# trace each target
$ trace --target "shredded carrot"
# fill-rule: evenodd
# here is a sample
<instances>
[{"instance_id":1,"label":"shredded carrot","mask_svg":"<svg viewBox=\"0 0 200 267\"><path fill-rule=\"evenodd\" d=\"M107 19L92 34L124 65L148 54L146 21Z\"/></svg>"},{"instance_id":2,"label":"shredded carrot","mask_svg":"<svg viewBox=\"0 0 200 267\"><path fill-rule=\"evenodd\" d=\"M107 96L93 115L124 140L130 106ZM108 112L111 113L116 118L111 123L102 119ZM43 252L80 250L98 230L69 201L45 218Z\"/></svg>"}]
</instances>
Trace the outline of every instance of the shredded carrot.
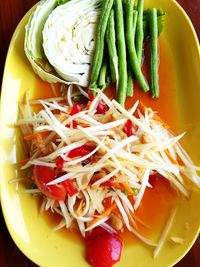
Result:
<instances>
[{"instance_id":1,"label":"shredded carrot","mask_svg":"<svg viewBox=\"0 0 200 267\"><path fill-rule=\"evenodd\" d=\"M178 164L177 160L173 157L171 155L168 151L169 150L165 150L165 152L170 161L174 164Z\"/></svg>"},{"instance_id":2,"label":"shredded carrot","mask_svg":"<svg viewBox=\"0 0 200 267\"><path fill-rule=\"evenodd\" d=\"M128 194L129 195L134 195L134 193L130 186L125 182L120 182L120 184L122 184L125 190Z\"/></svg>"},{"instance_id":3,"label":"shredded carrot","mask_svg":"<svg viewBox=\"0 0 200 267\"><path fill-rule=\"evenodd\" d=\"M77 215L80 216L82 209L84 200L83 202L83 198L80 202L76 211Z\"/></svg>"},{"instance_id":4,"label":"shredded carrot","mask_svg":"<svg viewBox=\"0 0 200 267\"><path fill-rule=\"evenodd\" d=\"M146 224L139 218L134 214L136 213L130 212L131 215L134 220L139 223L143 226L147 228L148 229L150 229L150 227Z\"/></svg>"},{"instance_id":5,"label":"shredded carrot","mask_svg":"<svg viewBox=\"0 0 200 267\"><path fill-rule=\"evenodd\" d=\"M111 207L110 205L104 212L102 212L100 216L95 218L95 219L90 222L87 228L89 229L90 228L103 218L109 216L112 211L115 210L116 206L116 205L114 202L112 205L111 203Z\"/></svg>"},{"instance_id":6,"label":"shredded carrot","mask_svg":"<svg viewBox=\"0 0 200 267\"><path fill-rule=\"evenodd\" d=\"M20 159L19 164L21 167L25 165L30 159L28 158L22 160L21 161Z\"/></svg>"},{"instance_id":7,"label":"shredded carrot","mask_svg":"<svg viewBox=\"0 0 200 267\"><path fill-rule=\"evenodd\" d=\"M45 136L49 135L50 131L46 130L48 131L44 131L37 133L25 136L24 135L24 140L28 141L32 141L33 139L37 139L39 134L41 136Z\"/></svg>"},{"instance_id":8,"label":"shredded carrot","mask_svg":"<svg viewBox=\"0 0 200 267\"><path fill-rule=\"evenodd\" d=\"M163 121L158 115L154 113L153 117L153 121L154 120L162 124L166 129L170 128L168 124ZM146 107L142 102L141 100L139 103L139 109L144 113L147 108L147 110L150 109Z\"/></svg>"},{"instance_id":9,"label":"shredded carrot","mask_svg":"<svg viewBox=\"0 0 200 267\"><path fill-rule=\"evenodd\" d=\"M87 105L86 106L83 110L84 111L89 109L91 105L92 101L88 101Z\"/></svg>"}]
</instances>

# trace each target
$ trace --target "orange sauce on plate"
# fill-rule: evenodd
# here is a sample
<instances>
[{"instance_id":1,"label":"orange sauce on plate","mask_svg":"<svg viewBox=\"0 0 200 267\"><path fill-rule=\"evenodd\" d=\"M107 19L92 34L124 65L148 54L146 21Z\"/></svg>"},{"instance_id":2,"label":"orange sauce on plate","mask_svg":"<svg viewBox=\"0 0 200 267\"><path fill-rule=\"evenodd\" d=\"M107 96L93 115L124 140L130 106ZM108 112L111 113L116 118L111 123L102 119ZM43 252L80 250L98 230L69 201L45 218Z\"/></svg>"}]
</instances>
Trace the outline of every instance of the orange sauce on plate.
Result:
<instances>
[{"instance_id":1,"label":"orange sauce on plate","mask_svg":"<svg viewBox=\"0 0 200 267\"><path fill-rule=\"evenodd\" d=\"M137 99L141 100L144 105L152 108L155 112L156 110L163 121L170 125L173 130L176 126L175 93L175 85L172 73L171 64L167 48L161 36L159 43L160 47L159 81L160 91L160 97L157 99L153 99L150 93L143 93L137 82L134 82L134 93L133 97L127 97L125 105L127 109L131 107ZM154 184L153 188L147 188L141 203L135 214L147 227L143 226L139 223L137 223L138 231L145 236L151 237L153 233L158 232L158 238L168 218L170 211L174 207L176 199L176 194L165 179L161 178ZM37 78L36 81L35 88L37 88L34 98L44 98L55 97L49 84ZM142 68L144 74L149 83L149 44L147 43L145 50L144 62ZM138 240L131 234L126 231L120 234L126 245L127 244L132 244ZM76 233L63 229L58 232L75 241L81 240L80 236ZM49 215L52 212L46 212L48 218L47 220L53 228L59 221L59 216L54 214ZM106 89L106 94L111 98L115 97L115 89L113 85ZM57 93L59 97L59 86L55 85Z\"/></svg>"}]
</instances>

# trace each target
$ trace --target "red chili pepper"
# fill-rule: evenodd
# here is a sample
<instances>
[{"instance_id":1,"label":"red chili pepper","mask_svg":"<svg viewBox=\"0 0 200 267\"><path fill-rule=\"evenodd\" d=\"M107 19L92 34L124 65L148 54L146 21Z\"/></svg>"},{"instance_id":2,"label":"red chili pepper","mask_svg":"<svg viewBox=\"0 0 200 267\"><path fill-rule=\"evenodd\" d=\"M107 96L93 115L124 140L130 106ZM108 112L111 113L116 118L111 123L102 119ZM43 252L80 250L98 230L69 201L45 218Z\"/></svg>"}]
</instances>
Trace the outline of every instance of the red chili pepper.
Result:
<instances>
[{"instance_id":1,"label":"red chili pepper","mask_svg":"<svg viewBox=\"0 0 200 267\"><path fill-rule=\"evenodd\" d=\"M102 183L100 184L103 186L105 186L112 187L114 183L114 179L112 178L110 179L109 180Z\"/></svg>"},{"instance_id":2,"label":"red chili pepper","mask_svg":"<svg viewBox=\"0 0 200 267\"><path fill-rule=\"evenodd\" d=\"M124 131L124 132L129 138L133 133L133 125L131 120L129 118L125 124Z\"/></svg>"},{"instance_id":3,"label":"red chili pepper","mask_svg":"<svg viewBox=\"0 0 200 267\"><path fill-rule=\"evenodd\" d=\"M65 189L67 194L70 196L72 196L78 192L78 189L73 185L72 181L68 179L69 180L67 180L63 182L62 181L62 185L63 185Z\"/></svg>"},{"instance_id":4,"label":"red chili pepper","mask_svg":"<svg viewBox=\"0 0 200 267\"><path fill-rule=\"evenodd\" d=\"M82 145L84 146L81 146L77 148L73 149L69 152L67 156L70 158L72 158L80 156L84 156L88 154L93 151L94 148L93 147L86 145Z\"/></svg>"},{"instance_id":5,"label":"red chili pepper","mask_svg":"<svg viewBox=\"0 0 200 267\"><path fill-rule=\"evenodd\" d=\"M93 91L88 90L88 96L89 100L93 101L94 100L94 96L92 92Z\"/></svg>"},{"instance_id":6,"label":"red chili pepper","mask_svg":"<svg viewBox=\"0 0 200 267\"><path fill-rule=\"evenodd\" d=\"M77 127L77 123L74 119L72 122L72 125L75 130Z\"/></svg>"},{"instance_id":7,"label":"red chili pepper","mask_svg":"<svg viewBox=\"0 0 200 267\"><path fill-rule=\"evenodd\" d=\"M56 161L56 166L59 171L61 171L63 167L64 163L65 162L63 158L59 156Z\"/></svg>"},{"instance_id":8,"label":"red chili pepper","mask_svg":"<svg viewBox=\"0 0 200 267\"><path fill-rule=\"evenodd\" d=\"M72 126L75 130L77 127L77 122L74 120L72 120ZM68 128L70 128L70 124L68 124L64 125Z\"/></svg>"},{"instance_id":9,"label":"red chili pepper","mask_svg":"<svg viewBox=\"0 0 200 267\"><path fill-rule=\"evenodd\" d=\"M74 103L71 111L70 115L74 115L80 112L80 106L76 103Z\"/></svg>"},{"instance_id":10,"label":"red chili pepper","mask_svg":"<svg viewBox=\"0 0 200 267\"><path fill-rule=\"evenodd\" d=\"M96 114L105 114L105 112L109 110L109 108L107 104L104 104L100 102L99 103L96 109L97 109Z\"/></svg>"}]
</instances>

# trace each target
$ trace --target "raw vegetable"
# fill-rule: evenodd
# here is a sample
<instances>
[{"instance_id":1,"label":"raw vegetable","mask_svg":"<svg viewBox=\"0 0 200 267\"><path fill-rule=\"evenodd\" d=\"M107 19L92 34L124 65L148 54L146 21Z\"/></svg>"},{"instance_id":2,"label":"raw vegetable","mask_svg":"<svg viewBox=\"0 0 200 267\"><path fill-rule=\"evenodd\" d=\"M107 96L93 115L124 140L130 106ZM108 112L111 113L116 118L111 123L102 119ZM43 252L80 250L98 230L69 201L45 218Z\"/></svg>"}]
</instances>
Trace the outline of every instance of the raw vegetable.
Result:
<instances>
[{"instance_id":1,"label":"raw vegetable","mask_svg":"<svg viewBox=\"0 0 200 267\"><path fill-rule=\"evenodd\" d=\"M28 22L25 28L25 34L24 49L27 57L33 68L34 72L38 75L44 80L50 82L64 82L63 80L58 77L52 74L53 69L48 62L44 55L44 53L42 47L42 31L44 27L45 22L49 15L56 6L58 1L54 0L44 0L46 1L41 1L34 11L30 17Z\"/></svg>"},{"instance_id":2,"label":"raw vegetable","mask_svg":"<svg viewBox=\"0 0 200 267\"><path fill-rule=\"evenodd\" d=\"M65 200L66 196L66 192L65 188L62 184L56 185L47 185L48 183L49 182L55 179L56 175L55 176L55 172L52 168L44 166L39 166L35 165L33 168L33 176L35 180L35 182L38 187L43 194L51 199L56 200Z\"/></svg>"},{"instance_id":3,"label":"raw vegetable","mask_svg":"<svg viewBox=\"0 0 200 267\"><path fill-rule=\"evenodd\" d=\"M114 0L102 0L102 10L101 14L97 28L96 35L96 45L93 60L91 71L90 83L90 87L92 88L96 88L98 78L103 59L104 49L104 42L106 30L110 13L111 9L112 9L113 3Z\"/></svg>"},{"instance_id":4,"label":"raw vegetable","mask_svg":"<svg viewBox=\"0 0 200 267\"><path fill-rule=\"evenodd\" d=\"M66 1L46 0L40 2L32 14L26 26L25 40L24 47L26 55L34 70L42 79L51 83L55 83L59 82L67 84L75 83L83 86L87 86L89 82L89 72L94 48L96 27L98 21L100 10L100 0L79 0Z\"/></svg>"},{"instance_id":5,"label":"raw vegetable","mask_svg":"<svg viewBox=\"0 0 200 267\"><path fill-rule=\"evenodd\" d=\"M100 5L101 1L99 0L91 1L93 0L86 0L82 1L78 0L72 0L63 5L59 6L53 10L46 21L43 31L43 46L45 54L49 61L60 77L62 77L65 81L78 84L82 86L88 86L90 67L93 61L92 55L95 43L94 40L97 22L99 18ZM98 40L98 33L97 38Z\"/></svg>"},{"instance_id":6,"label":"raw vegetable","mask_svg":"<svg viewBox=\"0 0 200 267\"><path fill-rule=\"evenodd\" d=\"M32 125L30 120L26 123L34 129L31 135L49 130L49 135L41 135L40 143L34 138L25 138L30 145L31 150L29 151L30 159L24 163L22 170L33 166L33 173L35 184L46 197L45 201L54 200L64 200L58 212L64 216L68 228L72 227L72 221L78 221L80 231L83 236L89 231L98 226L106 224L113 229L114 225L110 224L110 219L115 210L120 216L121 224L145 243L154 247L156 243L141 236L135 229L135 221L131 214L139 207L147 187L152 187L154 179L166 179L185 197L189 197L189 190L187 186L187 179L196 186L200 188L200 180L196 171L200 169L194 165L178 142L183 135L174 136L156 116L152 110L136 103L130 110L126 110L114 100L111 101L98 89L96 98L91 97L90 104L87 109L81 104L76 112L72 112L73 107L67 107L66 103L61 104L54 100L39 101L45 108L35 115ZM76 127L67 127L72 125L76 120ZM27 121L23 119L19 124L22 128L22 123ZM134 197L134 203L130 202L130 197ZM65 213L63 209L68 209L69 215ZM77 103L72 106L77 108ZM55 210L58 210L57 204Z\"/></svg>"},{"instance_id":7,"label":"raw vegetable","mask_svg":"<svg viewBox=\"0 0 200 267\"><path fill-rule=\"evenodd\" d=\"M197 173L200 167L195 166L179 143L183 135L174 136L167 126L153 111L137 101L131 109L125 110L117 101L108 99L101 90L97 90L95 99L90 90L87 95L90 99L88 103L78 105L73 103L72 97L76 93L72 90L67 99L70 104L53 99L40 100L39 103L43 105L43 109L33 115L35 119L31 121L30 104L27 100L29 119L23 118L18 121L18 125L29 129L31 138L24 138L28 145L30 158L24 161L22 169L30 168L31 177L29 181L33 184L26 192L43 194L43 208L50 209L61 216L61 220L56 229L64 228L78 228L88 245L87 258L91 264L99 266L102 252L109 267L120 259L122 244L120 239L116 236L116 232L126 229L147 245L155 248L154 257L158 254L166 238L174 219L174 210L160 236L160 240L150 240L140 233L137 223L148 228L145 222L136 216L135 212L140 206L147 188L154 188L156 181L164 179L168 180L171 186L186 198L190 195L191 185L200 189L200 178ZM97 231L97 227L103 228L107 233L92 234L93 237L89 238L91 230ZM117 245L117 254L114 259L111 252L115 250L113 243ZM41 136L38 144L37 136ZM76 122L76 127L73 127L73 122ZM42 134L48 130L48 135ZM96 249L102 246L101 250Z\"/></svg>"},{"instance_id":8,"label":"raw vegetable","mask_svg":"<svg viewBox=\"0 0 200 267\"><path fill-rule=\"evenodd\" d=\"M124 105L125 100L126 96L127 84L127 70L126 51L125 36L124 27L123 10L122 5L122 1L120 0L115 0L114 7L115 12L116 28L116 38L118 53L118 59L119 57L118 66L118 71L119 75L118 79L117 96L118 102L122 105Z\"/></svg>"},{"instance_id":9,"label":"raw vegetable","mask_svg":"<svg viewBox=\"0 0 200 267\"><path fill-rule=\"evenodd\" d=\"M55 83L60 82L68 85L74 84L93 89L99 88L103 89L112 82L116 83L118 102L123 105L127 96L133 96L133 79L137 79L144 92L149 91L149 86L141 71L141 67L143 56L143 49L144 43L152 33L157 32L157 36L153 38L155 44L159 34L163 30L164 18L164 12L157 10L157 20L153 24L150 13L151 9L143 11L144 0L139 0L136 7L134 7L134 1L129 0L124 2L111 0L73 0L69 1L65 0L42 0L38 5L32 14L26 27L24 47L26 55L34 70L42 79L51 83ZM156 57L156 46L153 45L154 49L151 50L151 56L152 60L151 69L151 91L153 97L159 97L158 90L158 78L156 72L158 68Z\"/></svg>"},{"instance_id":10,"label":"raw vegetable","mask_svg":"<svg viewBox=\"0 0 200 267\"><path fill-rule=\"evenodd\" d=\"M122 251L123 247L123 244L120 238L115 234L111 234L103 230L102 232L98 231L98 233L91 238L87 239L86 246L86 258L90 264L94 267L112 267L116 262L120 261Z\"/></svg>"},{"instance_id":11,"label":"raw vegetable","mask_svg":"<svg viewBox=\"0 0 200 267\"><path fill-rule=\"evenodd\" d=\"M143 26L143 16L144 0L138 0L137 6L138 16L136 32L136 50L138 59L138 63L141 65L142 64L143 56L143 41L144 37Z\"/></svg>"},{"instance_id":12,"label":"raw vegetable","mask_svg":"<svg viewBox=\"0 0 200 267\"><path fill-rule=\"evenodd\" d=\"M133 0L128 0L126 3L126 41L129 54L129 59L131 68L133 72L141 87L144 91L145 92L149 90L149 88L148 84L143 75L141 70L139 60L138 60L135 48L134 39L134 29L133 18L138 15L135 15L138 13L134 12L133 14L133 4L134 4ZM137 40L138 36L136 39ZM134 13L134 17L133 15Z\"/></svg>"},{"instance_id":13,"label":"raw vegetable","mask_svg":"<svg viewBox=\"0 0 200 267\"><path fill-rule=\"evenodd\" d=\"M106 34L106 38L108 49L109 57L109 61L111 73L112 82L116 82L118 79L118 59L116 46L116 42L115 25L114 15L114 11L112 8L108 22Z\"/></svg>"},{"instance_id":14,"label":"raw vegetable","mask_svg":"<svg viewBox=\"0 0 200 267\"><path fill-rule=\"evenodd\" d=\"M157 11L154 7L153 9L149 10L149 14L150 30L150 64L151 88L152 96L156 98L160 97L159 96L159 92L158 73L158 63L159 65L158 58L158 37L157 18Z\"/></svg>"}]
</instances>

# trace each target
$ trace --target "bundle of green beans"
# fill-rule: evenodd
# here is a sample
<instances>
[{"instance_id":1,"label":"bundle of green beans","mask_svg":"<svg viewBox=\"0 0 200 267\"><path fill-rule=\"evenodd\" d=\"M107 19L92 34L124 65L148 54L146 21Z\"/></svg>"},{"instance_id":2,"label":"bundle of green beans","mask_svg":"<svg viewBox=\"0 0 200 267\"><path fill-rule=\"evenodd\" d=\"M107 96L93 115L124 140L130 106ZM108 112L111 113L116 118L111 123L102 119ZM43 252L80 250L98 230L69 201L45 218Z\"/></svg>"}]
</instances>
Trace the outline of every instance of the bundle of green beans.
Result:
<instances>
[{"instance_id":1,"label":"bundle of green beans","mask_svg":"<svg viewBox=\"0 0 200 267\"><path fill-rule=\"evenodd\" d=\"M163 29L165 13L155 8L144 10L144 0L138 0L136 5L134 7L134 0L102 0L102 13L99 20L96 35L96 45L91 72L90 83L89 89L101 88L104 89L111 83L116 83L117 93L117 100L123 106L127 95L132 97L134 86L133 80L137 80L141 88L144 92L151 91L152 97L159 98L158 67L159 60L158 55L158 36ZM149 85L142 72L141 67L143 59L143 54L144 42L149 38L150 40L150 76L151 80Z\"/></svg>"}]
</instances>

